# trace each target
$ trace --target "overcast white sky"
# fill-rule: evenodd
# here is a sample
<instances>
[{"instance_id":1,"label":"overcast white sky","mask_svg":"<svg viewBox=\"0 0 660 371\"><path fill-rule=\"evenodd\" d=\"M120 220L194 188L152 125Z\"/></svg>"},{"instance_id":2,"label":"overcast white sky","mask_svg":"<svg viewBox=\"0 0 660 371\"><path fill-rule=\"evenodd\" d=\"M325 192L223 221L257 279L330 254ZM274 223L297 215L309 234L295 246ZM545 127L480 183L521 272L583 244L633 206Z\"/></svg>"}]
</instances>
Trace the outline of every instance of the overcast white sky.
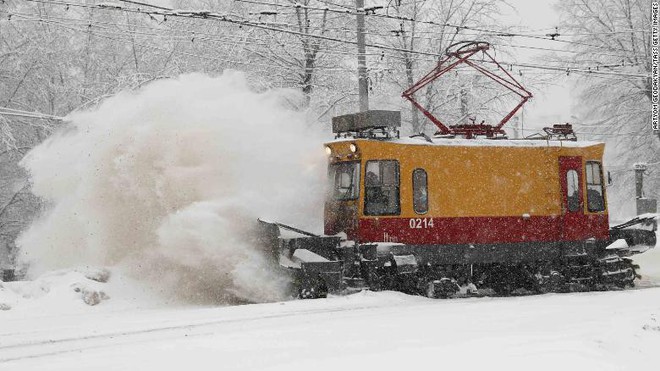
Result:
<instances>
[{"instance_id":1,"label":"overcast white sky","mask_svg":"<svg viewBox=\"0 0 660 371\"><path fill-rule=\"evenodd\" d=\"M574 98L571 94L568 78L560 78L555 85L546 87L542 92L535 91L535 96L525 107L525 126L538 128L559 122L572 122L576 120L571 118L571 103ZM559 25L559 14L555 11L554 6L557 2L556 0L507 0L516 10L508 10L504 20L510 19L510 25L522 26L532 29L553 28ZM549 41L526 39L520 39L520 43L533 46L558 49L562 45L555 42ZM517 49L517 56L518 62L529 62L540 63L533 58L538 58L540 53L522 49Z\"/></svg>"}]
</instances>

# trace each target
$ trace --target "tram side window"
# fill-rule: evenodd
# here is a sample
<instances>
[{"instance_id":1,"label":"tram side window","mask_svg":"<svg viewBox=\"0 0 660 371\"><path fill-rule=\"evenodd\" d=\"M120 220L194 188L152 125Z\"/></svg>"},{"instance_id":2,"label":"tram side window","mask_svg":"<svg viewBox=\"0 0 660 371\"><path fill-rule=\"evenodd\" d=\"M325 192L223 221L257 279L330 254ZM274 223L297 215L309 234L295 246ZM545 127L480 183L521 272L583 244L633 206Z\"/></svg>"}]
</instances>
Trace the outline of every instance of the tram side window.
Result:
<instances>
[{"instance_id":1,"label":"tram side window","mask_svg":"<svg viewBox=\"0 0 660 371\"><path fill-rule=\"evenodd\" d=\"M586 167L587 202L588 210L592 212L604 211L605 208L604 195L602 180L601 166L599 162L586 162Z\"/></svg>"},{"instance_id":2,"label":"tram side window","mask_svg":"<svg viewBox=\"0 0 660 371\"><path fill-rule=\"evenodd\" d=\"M418 214L423 214L428 212L428 183L427 174L424 169L415 169L413 172L413 205L414 211Z\"/></svg>"},{"instance_id":3,"label":"tram side window","mask_svg":"<svg viewBox=\"0 0 660 371\"><path fill-rule=\"evenodd\" d=\"M569 212L574 212L580 210L580 205L579 188L580 190L579 182L579 178L578 174L576 170L568 170L566 174L567 180L567 207Z\"/></svg>"},{"instance_id":4,"label":"tram side window","mask_svg":"<svg viewBox=\"0 0 660 371\"><path fill-rule=\"evenodd\" d=\"M368 161L366 165L365 186L365 200L364 211L365 215L396 215L400 214L399 184L399 166L398 161L392 160L384 160L382 161Z\"/></svg>"},{"instance_id":5,"label":"tram side window","mask_svg":"<svg viewBox=\"0 0 660 371\"><path fill-rule=\"evenodd\" d=\"M332 198L336 200L352 200L358 198L360 166L359 162L344 162L330 165L329 172L330 188L332 192Z\"/></svg>"}]
</instances>

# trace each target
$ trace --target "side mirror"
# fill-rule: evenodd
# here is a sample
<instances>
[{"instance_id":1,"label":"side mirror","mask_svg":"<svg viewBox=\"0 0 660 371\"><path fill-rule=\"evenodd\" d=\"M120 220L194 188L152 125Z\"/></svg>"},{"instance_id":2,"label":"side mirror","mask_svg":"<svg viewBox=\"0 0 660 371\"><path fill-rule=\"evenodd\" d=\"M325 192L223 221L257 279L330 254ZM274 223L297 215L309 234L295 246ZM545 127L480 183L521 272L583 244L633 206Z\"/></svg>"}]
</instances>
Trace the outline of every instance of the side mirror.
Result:
<instances>
[{"instance_id":1,"label":"side mirror","mask_svg":"<svg viewBox=\"0 0 660 371\"><path fill-rule=\"evenodd\" d=\"M607 171L607 181L608 185L612 185L613 183L612 177L610 171Z\"/></svg>"}]
</instances>

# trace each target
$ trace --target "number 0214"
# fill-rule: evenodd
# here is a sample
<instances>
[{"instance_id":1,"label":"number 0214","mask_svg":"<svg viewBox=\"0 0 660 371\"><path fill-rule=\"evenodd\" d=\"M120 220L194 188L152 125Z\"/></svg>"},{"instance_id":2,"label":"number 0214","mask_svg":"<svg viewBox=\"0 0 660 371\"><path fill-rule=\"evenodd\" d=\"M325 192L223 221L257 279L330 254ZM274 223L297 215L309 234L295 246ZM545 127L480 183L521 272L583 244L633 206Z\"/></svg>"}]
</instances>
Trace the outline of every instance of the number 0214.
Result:
<instances>
[{"instance_id":1,"label":"number 0214","mask_svg":"<svg viewBox=\"0 0 660 371\"><path fill-rule=\"evenodd\" d=\"M433 222L433 218L413 218L409 220L409 227L412 229L417 229L432 228L434 227Z\"/></svg>"}]
</instances>

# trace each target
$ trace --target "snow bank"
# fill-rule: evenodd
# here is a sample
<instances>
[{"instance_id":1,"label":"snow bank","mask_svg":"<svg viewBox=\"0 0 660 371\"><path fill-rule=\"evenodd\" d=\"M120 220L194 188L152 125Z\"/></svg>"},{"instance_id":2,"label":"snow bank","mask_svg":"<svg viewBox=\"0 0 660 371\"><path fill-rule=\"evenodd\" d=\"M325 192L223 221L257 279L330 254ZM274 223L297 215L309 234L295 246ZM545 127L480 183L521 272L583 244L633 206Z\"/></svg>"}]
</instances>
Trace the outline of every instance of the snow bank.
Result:
<instances>
[{"instance_id":1,"label":"snow bank","mask_svg":"<svg viewBox=\"0 0 660 371\"><path fill-rule=\"evenodd\" d=\"M104 287L110 277L109 271L104 269L80 269L78 270L62 270L49 272L31 281L21 281L0 283L0 306L7 310L18 307L22 309L32 308L36 310L47 307L49 311L57 308L64 309L96 305L111 297L104 291Z\"/></svg>"},{"instance_id":2,"label":"snow bank","mask_svg":"<svg viewBox=\"0 0 660 371\"><path fill-rule=\"evenodd\" d=\"M166 298L161 296L146 284L135 280L118 268L112 269L93 267L78 267L78 268L49 271L32 280L26 281L0 282L0 311L8 313L20 313L20 316L33 316L87 313L94 307L94 312L103 311L130 310L161 307L170 303Z\"/></svg>"},{"instance_id":3,"label":"snow bank","mask_svg":"<svg viewBox=\"0 0 660 371\"><path fill-rule=\"evenodd\" d=\"M258 93L249 88L243 74L228 70L217 78L194 74L153 82L137 92L125 92L106 100L96 110L72 115L67 128L30 152L23 163L32 176L34 192L53 206L19 239L20 259L29 264L31 278L46 271L84 265L119 266L160 292L195 302L226 303L278 300L282 295L282 280L270 269L263 256L249 242L249 230L259 216L311 228L310 221L321 222L323 178L325 162L320 134L309 123L304 114L286 106L300 98L294 92L281 90Z\"/></svg>"}]
</instances>

